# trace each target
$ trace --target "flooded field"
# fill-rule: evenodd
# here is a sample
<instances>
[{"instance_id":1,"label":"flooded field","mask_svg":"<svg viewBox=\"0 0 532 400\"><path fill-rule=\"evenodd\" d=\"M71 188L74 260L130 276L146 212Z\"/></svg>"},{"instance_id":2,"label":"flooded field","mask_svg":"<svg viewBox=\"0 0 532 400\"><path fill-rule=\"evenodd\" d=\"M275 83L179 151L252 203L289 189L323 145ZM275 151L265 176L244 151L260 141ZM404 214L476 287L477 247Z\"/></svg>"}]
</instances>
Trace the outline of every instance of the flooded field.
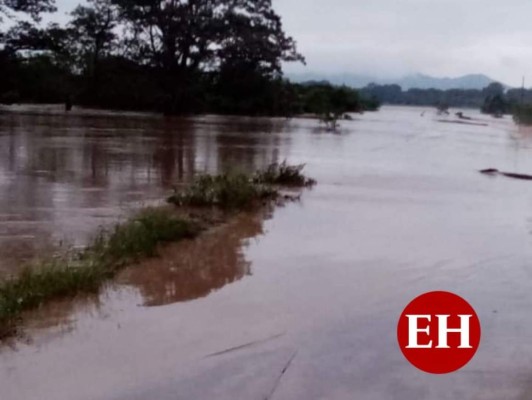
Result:
<instances>
[{"instance_id":1,"label":"flooded field","mask_svg":"<svg viewBox=\"0 0 532 400\"><path fill-rule=\"evenodd\" d=\"M307 162L306 173L319 181L317 186L304 192L301 201L258 214L244 214L196 240L167 247L161 257L125 271L98 296L56 302L26 316L25 337L0 348L0 396L1 400L264 399L288 400L305 399L528 399L532 394L532 182L479 174L478 169L494 168L507 172L532 174L532 132L517 129L509 119L497 120L467 112L479 120L475 125L443 123L430 111L408 108L387 108L343 122L337 134L323 132L314 120L200 118L180 120L136 116L127 118L0 115L0 269L2 276L17 272L23 261L53 249L59 240L80 247L100 225L110 224L134 208L162 199L175 184L203 171L214 172L236 167L252 171L273 161ZM482 342L476 357L462 371L446 376L431 376L414 369L403 357L396 341L396 322L406 304L421 293L445 289L465 297L477 311L482 324Z\"/></svg>"}]
</instances>

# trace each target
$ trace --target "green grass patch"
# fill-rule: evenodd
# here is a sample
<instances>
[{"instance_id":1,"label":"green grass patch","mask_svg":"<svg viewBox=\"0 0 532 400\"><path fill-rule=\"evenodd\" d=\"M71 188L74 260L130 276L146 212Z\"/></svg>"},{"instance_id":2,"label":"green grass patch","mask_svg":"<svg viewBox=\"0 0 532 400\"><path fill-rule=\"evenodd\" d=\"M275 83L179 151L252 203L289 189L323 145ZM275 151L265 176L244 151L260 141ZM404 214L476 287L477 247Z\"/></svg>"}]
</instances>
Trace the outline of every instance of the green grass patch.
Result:
<instances>
[{"instance_id":1,"label":"green grass patch","mask_svg":"<svg viewBox=\"0 0 532 400\"><path fill-rule=\"evenodd\" d=\"M314 185L316 181L305 176L302 172L306 164L295 165L291 166L284 161L281 163L275 163L263 170L256 173L253 179L255 183L262 184L299 187L306 187Z\"/></svg>"},{"instance_id":2,"label":"green grass patch","mask_svg":"<svg viewBox=\"0 0 532 400\"><path fill-rule=\"evenodd\" d=\"M122 265L142 257L149 257L154 256L158 245L167 242L173 242L181 239L195 237L199 232L199 228L190 221L179 218L171 214L170 210L153 208L141 211L137 216L126 223L118 225L110 232L101 232L96 238L85 253L91 258L98 259L100 264Z\"/></svg>"},{"instance_id":3,"label":"green grass patch","mask_svg":"<svg viewBox=\"0 0 532 400\"><path fill-rule=\"evenodd\" d=\"M38 307L48 300L77 294L97 291L105 281L115 276L120 269L129 263L143 257L155 255L158 245L196 236L199 232L199 228L193 222L176 217L169 209L147 209L125 223L118 225L111 231L102 231L86 249L80 252L51 260L44 261L27 268L17 277L0 283L0 337L10 334L23 311Z\"/></svg>"},{"instance_id":4,"label":"green grass patch","mask_svg":"<svg viewBox=\"0 0 532 400\"><path fill-rule=\"evenodd\" d=\"M191 185L181 192L177 192L167 200L171 203L180 206L215 206L224 209L241 209L248 208L258 201L276 197L278 193L275 189L255 183L248 175L237 173L230 173L215 176L205 175L197 177Z\"/></svg>"},{"instance_id":5,"label":"green grass patch","mask_svg":"<svg viewBox=\"0 0 532 400\"><path fill-rule=\"evenodd\" d=\"M306 187L314 185L315 181L306 177L302 172L304 165L291 166L285 162L281 163L275 163L251 176L243 173L229 173L218 175L201 175L196 178L191 185L181 191L177 191L168 199L169 203L179 206L208 207L218 207L222 209L241 209L248 208L264 200L276 198L279 194L276 186Z\"/></svg>"}]
</instances>

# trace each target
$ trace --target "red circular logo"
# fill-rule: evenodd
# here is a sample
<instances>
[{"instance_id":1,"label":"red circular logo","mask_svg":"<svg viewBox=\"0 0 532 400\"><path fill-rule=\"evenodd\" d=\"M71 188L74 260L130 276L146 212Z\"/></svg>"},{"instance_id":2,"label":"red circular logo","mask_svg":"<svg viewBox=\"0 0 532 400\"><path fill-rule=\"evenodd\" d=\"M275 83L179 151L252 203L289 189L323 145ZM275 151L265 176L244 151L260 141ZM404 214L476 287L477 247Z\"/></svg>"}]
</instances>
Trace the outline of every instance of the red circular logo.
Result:
<instances>
[{"instance_id":1,"label":"red circular logo","mask_svg":"<svg viewBox=\"0 0 532 400\"><path fill-rule=\"evenodd\" d=\"M479 346L481 334L481 328L479 319L475 311L467 301L456 295L448 292L438 291L422 295L413 300L405 309L400 317L397 328L397 335L400 348L407 360L416 367L425 372L435 374L445 374L454 372L465 366L474 356Z\"/></svg>"}]
</instances>

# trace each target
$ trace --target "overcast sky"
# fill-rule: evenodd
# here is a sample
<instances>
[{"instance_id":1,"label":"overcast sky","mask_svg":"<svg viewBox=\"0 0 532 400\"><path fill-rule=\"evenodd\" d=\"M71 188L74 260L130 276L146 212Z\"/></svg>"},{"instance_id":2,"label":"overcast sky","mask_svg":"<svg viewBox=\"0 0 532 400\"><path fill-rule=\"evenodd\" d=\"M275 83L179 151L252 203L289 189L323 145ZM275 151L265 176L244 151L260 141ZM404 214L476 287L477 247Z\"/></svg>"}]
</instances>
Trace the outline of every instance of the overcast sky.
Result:
<instances>
[{"instance_id":1,"label":"overcast sky","mask_svg":"<svg viewBox=\"0 0 532 400\"><path fill-rule=\"evenodd\" d=\"M286 31L296 39L300 50L307 57L307 67L292 65L286 67L286 71L333 72L348 72L375 75L385 77L395 77L410 73L419 72L437 76L448 76L453 77L470 73L483 73L510 85L520 85L523 74L527 76L528 86L532 85L532 1L528 0L295 0L273 0L275 8L283 18ZM77 4L78 0L56 0L63 13Z\"/></svg>"}]
</instances>

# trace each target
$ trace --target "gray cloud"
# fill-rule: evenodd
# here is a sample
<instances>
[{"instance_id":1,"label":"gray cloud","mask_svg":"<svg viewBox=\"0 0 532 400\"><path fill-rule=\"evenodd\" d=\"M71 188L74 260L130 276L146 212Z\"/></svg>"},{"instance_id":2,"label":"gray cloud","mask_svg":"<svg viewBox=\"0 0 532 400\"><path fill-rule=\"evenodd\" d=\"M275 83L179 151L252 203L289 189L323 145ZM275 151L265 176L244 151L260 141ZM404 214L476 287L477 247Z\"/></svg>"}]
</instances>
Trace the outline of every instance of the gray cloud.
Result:
<instances>
[{"instance_id":1,"label":"gray cloud","mask_svg":"<svg viewBox=\"0 0 532 400\"><path fill-rule=\"evenodd\" d=\"M285 27L298 41L300 50L306 55L308 63L307 70L334 72L347 71L360 73L396 76L413 72L421 72L441 76L454 76L470 73L484 73L510 84L520 84L522 76L532 71L532 26L529 21L532 10L532 3L522 0L507 0L503 2L488 0L372 0L363 2L350 0L301 1L297 0L274 0L277 9L284 18ZM286 67L291 71L302 71L302 67L290 65Z\"/></svg>"}]
</instances>

